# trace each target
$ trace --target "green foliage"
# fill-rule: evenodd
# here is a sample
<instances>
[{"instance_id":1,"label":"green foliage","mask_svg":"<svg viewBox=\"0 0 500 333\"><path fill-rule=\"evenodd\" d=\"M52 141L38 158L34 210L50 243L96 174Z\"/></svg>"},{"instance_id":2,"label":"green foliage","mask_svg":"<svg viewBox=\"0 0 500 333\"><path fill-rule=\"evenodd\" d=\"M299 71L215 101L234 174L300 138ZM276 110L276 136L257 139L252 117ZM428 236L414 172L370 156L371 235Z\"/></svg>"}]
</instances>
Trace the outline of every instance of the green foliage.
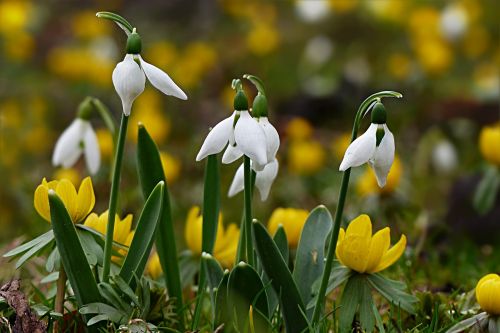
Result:
<instances>
[{"instance_id":1,"label":"green foliage","mask_svg":"<svg viewBox=\"0 0 500 333\"><path fill-rule=\"evenodd\" d=\"M473 203L475 208L479 213L483 215L489 212L494 206L497 194L500 187L500 174L496 166L490 165L487 169L477 187L473 197Z\"/></svg>"}]
</instances>

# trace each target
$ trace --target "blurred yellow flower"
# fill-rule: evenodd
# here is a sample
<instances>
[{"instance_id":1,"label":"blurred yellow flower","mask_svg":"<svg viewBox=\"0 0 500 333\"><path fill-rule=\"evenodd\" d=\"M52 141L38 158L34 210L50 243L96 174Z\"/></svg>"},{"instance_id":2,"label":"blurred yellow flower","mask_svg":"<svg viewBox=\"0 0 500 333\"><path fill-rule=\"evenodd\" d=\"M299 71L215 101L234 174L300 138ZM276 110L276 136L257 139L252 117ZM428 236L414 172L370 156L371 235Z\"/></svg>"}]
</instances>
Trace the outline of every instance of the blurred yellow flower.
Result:
<instances>
[{"instance_id":1,"label":"blurred yellow flower","mask_svg":"<svg viewBox=\"0 0 500 333\"><path fill-rule=\"evenodd\" d=\"M151 89L146 89L142 95L136 101L134 105L134 111L131 116L130 120L132 124L136 124L140 122L143 124L155 142L159 143L165 141L170 133L171 125L170 121L162 110L162 105L160 95ZM135 143L137 140L137 131L131 131L129 138Z\"/></svg>"},{"instance_id":2,"label":"blurred yellow flower","mask_svg":"<svg viewBox=\"0 0 500 333\"><path fill-rule=\"evenodd\" d=\"M356 8L358 5L359 1L357 0L329 0L329 4L331 8L332 8L334 13L344 13L349 12Z\"/></svg>"},{"instance_id":3,"label":"blurred yellow flower","mask_svg":"<svg viewBox=\"0 0 500 333\"><path fill-rule=\"evenodd\" d=\"M497 274L488 274L480 279L477 285L475 290L476 296L477 301L483 310L493 315L500 315L500 276Z\"/></svg>"},{"instance_id":4,"label":"blurred yellow flower","mask_svg":"<svg viewBox=\"0 0 500 333\"><path fill-rule=\"evenodd\" d=\"M264 23L256 23L249 32L247 36L247 44L249 51L257 55L266 55L274 51L277 47L279 43L280 36L278 31L273 25Z\"/></svg>"},{"instance_id":5,"label":"blurred yellow flower","mask_svg":"<svg viewBox=\"0 0 500 333\"><path fill-rule=\"evenodd\" d=\"M35 40L29 33L22 31L16 31L18 32L13 32L7 35L3 43L5 54L7 57L13 60L23 61L28 60L32 56L35 49Z\"/></svg>"},{"instance_id":6,"label":"blurred yellow flower","mask_svg":"<svg viewBox=\"0 0 500 333\"><path fill-rule=\"evenodd\" d=\"M112 136L110 132L106 129L101 128L96 130L96 134L101 154L102 159L109 159L112 157L113 153L114 145Z\"/></svg>"},{"instance_id":7,"label":"blurred yellow flower","mask_svg":"<svg viewBox=\"0 0 500 333\"><path fill-rule=\"evenodd\" d=\"M498 65L493 62L485 62L480 64L474 69L473 78L474 79L473 84L475 95L481 98L495 100L499 97L500 91L500 79L498 73Z\"/></svg>"},{"instance_id":8,"label":"blurred yellow flower","mask_svg":"<svg viewBox=\"0 0 500 333\"><path fill-rule=\"evenodd\" d=\"M66 179L76 186L80 183L81 178L80 174L76 169L72 168L59 168L54 172L53 177L55 180L59 180Z\"/></svg>"},{"instance_id":9,"label":"blurred yellow flower","mask_svg":"<svg viewBox=\"0 0 500 333\"><path fill-rule=\"evenodd\" d=\"M286 135L292 140L303 140L307 139L311 137L313 132L313 127L307 119L300 117L295 117L289 121L286 127Z\"/></svg>"},{"instance_id":10,"label":"blurred yellow flower","mask_svg":"<svg viewBox=\"0 0 500 333\"><path fill-rule=\"evenodd\" d=\"M193 42L187 46L181 59L177 62L172 74L173 78L181 84L181 85L189 88L198 85L203 76L215 65L217 57L216 51L210 44L202 42Z\"/></svg>"},{"instance_id":11,"label":"blurred yellow flower","mask_svg":"<svg viewBox=\"0 0 500 333\"><path fill-rule=\"evenodd\" d=\"M404 251L406 246L406 238L403 234L399 241L390 249L390 228L388 227L378 231L372 237L372 224L368 215L362 214L352 221L348 226L346 232L342 227L340 230L336 251L337 258L342 264L359 273L376 273L385 269L393 264L400 258Z\"/></svg>"},{"instance_id":12,"label":"blurred yellow flower","mask_svg":"<svg viewBox=\"0 0 500 333\"><path fill-rule=\"evenodd\" d=\"M495 165L500 166L500 122L490 126L486 126L482 128L479 137L479 148L485 160Z\"/></svg>"},{"instance_id":13,"label":"blurred yellow flower","mask_svg":"<svg viewBox=\"0 0 500 333\"><path fill-rule=\"evenodd\" d=\"M351 134L347 133L344 133L334 139L331 144L331 150L337 160L341 161L342 160L347 149L351 142Z\"/></svg>"},{"instance_id":14,"label":"blurred yellow flower","mask_svg":"<svg viewBox=\"0 0 500 333\"><path fill-rule=\"evenodd\" d=\"M51 221L48 194L49 189L55 190L56 193L63 202L74 224L75 223L81 222L92 210L95 204L95 197L91 179L90 177L86 177L82 182L77 193L74 185L67 179L55 180L47 182L45 177L35 191L34 198L34 206L39 215L49 222Z\"/></svg>"},{"instance_id":15,"label":"blurred yellow flower","mask_svg":"<svg viewBox=\"0 0 500 333\"><path fill-rule=\"evenodd\" d=\"M408 22L409 28L414 38L416 38L424 40L430 38L434 38L440 34L440 14L438 10L434 7L430 6L423 6L416 9L411 12Z\"/></svg>"},{"instance_id":16,"label":"blurred yellow flower","mask_svg":"<svg viewBox=\"0 0 500 333\"><path fill-rule=\"evenodd\" d=\"M367 6L370 11L377 17L384 20L391 21L399 23L405 20L406 15L403 15L407 9L409 2L405 1L397 0L379 0L375 1L364 1L363 4Z\"/></svg>"},{"instance_id":17,"label":"blurred yellow flower","mask_svg":"<svg viewBox=\"0 0 500 333\"><path fill-rule=\"evenodd\" d=\"M87 39L106 35L110 33L111 23L104 20L98 24L96 24L96 18L95 11L87 10L77 12L73 17L71 21L73 34L78 38Z\"/></svg>"},{"instance_id":18,"label":"blurred yellow flower","mask_svg":"<svg viewBox=\"0 0 500 333\"><path fill-rule=\"evenodd\" d=\"M367 166L364 172L357 181L356 185L356 189L359 194L363 196L366 196L377 193L384 194L389 194L395 191L398 186L400 182L403 170L401 160L396 156L393 163L390 171L387 178L387 182L385 186L381 188L378 186L374 172L371 168Z\"/></svg>"},{"instance_id":19,"label":"blurred yellow flower","mask_svg":"<svg viewBox=\"0 0 500 333\"><path fill-rule=\"evenodd\" d=\"M113 234L113 241L123 245L129 246L131 242L127 240L129 240L129 236L133 231L131 230L133 217L132 214L128 214L124 219L120 219L117 213L115 216L115 224ZM84 225L93 229L97 231L103 235L106 235L107 224L109 215L107 210L99 216L95 213L91 213L85 220Z\"/></svg>"},{"instance_id":20,"label":"blurred yellow flower","mask_svg":"<svg viewBox=\"0 0 500 333\"><path fill-rule=\"evenodd\" d=\"M406 55L400 53L396 53L389 56L387 63L388 72L394 77L401 80L408 78L411 71L411 62L410 58Z\"/></svg>"},{"instance_id":21,"label":"blurred yellow flower","mask_svg":"<svg viewBox=\"0 0 500 333\"><path fill-rule=\"evenodd\" d=\"M309 140L305 141L291 141L288 150L288 165L290 172L301 175L308 175L313 174L320 170L324 166L325 160L325 153L324 149L320 143L314 140Z\"/></svg>"},{"instance_id":22,"label":"blurred yellow flower","mask_svg":"<svg viewBox=\"0 0 500 333\"><path fill-rule=\"evenodd\" d=\"M478 24L473 26L466 31L463 42L463 47L465 55L471 58L476 58L484 54L488 48L490 43L491 38L489 32L483 26Z\"/></svg>"},{"instance_id":23,"label":"blurred yellow flower","mask_svg":"<svg viewBox=\"0 0 500 333\"><path fill-rule=\"evenodd\" d=\"M228 268L234 265L234 262L236 255L240 232L238 226L232 223L225 228L222 221L222 213L219 217L217 233L213 256L217 259L222 266ZM194 206L189 210L185 227L185 236L186 244L193 253L197 255L201 255L202 245L202 230L203 220L200 214L200 207Z\"/></svg>"},{"instance_id":24,"label":"blurred yellow flower","mask_svg":"<svg viewBox=\"0 0 500 333\"><path fill-rule=\"evenodd\" d=\"M147 272L151 277L154 280L158 279L163 273L160 262L158 253L156 251L149 257L146 269Z\"/></svg>"},{"instance_id":25,"label":"blurred yellow flower","mask_svg":"<svg viewBox=\"0 0 500 333\"><path fill-rule=\"evenodd\" d=\"M290 248L296 248L300 239L302 229L306 221L308 215L308 211L302 209L290 208L276 208L272 213L267 226L270 234L274 235L280 225L282 225L285 231Z\"/></svg>"},{"instance_id":26,"label":"blurred yellow flower","mask_svg":"<svg viewBox=\"0 0 500 333\"><path fill-rule=\"evenodd\" d=\"M34 154L44 154L47 150L52 149L52 146L50 145L52 137L52 132L50 132L49 128L45 126L36 126L29 128L26 132L21 135L20 140L27 151Z\"/></svg>"},{"instance_id":27,"label":"blurred yellow flower","mask_svg":"<svg viewBox=\"0 0 500 333\"><path fill-rule=\"evenodd\" d=\"M145 53L145 57L150 63L154 63L157 66L161 68L169 68L173 67L176 60L178 56L176 47L171 43L163 41L159 41L152 44L146 49Z\"/></svg>"},{"instance_id":28,"label":"blurred yellow flower","mask_svg":"<svg viewBox=\"0 0 500 333\"><path fill-rule=\"evenodd\" d=\"M432 75L438 75L443 73L449 68L453 61L453 53L448 44L440 38L427 38L425 39L418 39L414 45L417 58L424 71Z\"/></svg>"},{"instance_id":29,"label":"blurred yellow flower","mask_svg":"<svg viewBox=\"0 0 500 333\"><path fill-rule=\"evenodd\" d=\"M3 22L0 26L0 32L7 35L13 32L17 32L25 29L28 25L33 8L32 4L28 1L16 0L9 0L0 2L0 22Z\"/></svg>"},{"instance_id":30,"label":"blurred yellow flower","mask_svg":"<svg viewBox=\"0 0 500 333\"><path fill-rule=\"evenodd\" d=\"M163 150L160 154L162 164L165 176L166 179L169 184L174 183L179 177L181 169L181 161L177 158L164 151Z\"/></svg>"}]
</instances>

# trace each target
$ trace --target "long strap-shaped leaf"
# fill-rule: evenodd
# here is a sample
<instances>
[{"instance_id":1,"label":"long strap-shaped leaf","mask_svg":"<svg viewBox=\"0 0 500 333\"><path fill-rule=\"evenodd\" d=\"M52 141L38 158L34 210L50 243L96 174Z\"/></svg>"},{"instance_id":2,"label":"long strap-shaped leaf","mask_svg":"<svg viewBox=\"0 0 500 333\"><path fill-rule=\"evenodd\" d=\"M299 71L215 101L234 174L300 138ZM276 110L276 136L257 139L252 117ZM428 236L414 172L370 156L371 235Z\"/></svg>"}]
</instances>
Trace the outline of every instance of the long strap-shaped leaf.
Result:
<instances>
[{"instance_id":1,"label":"long strap-shaped leaf","mask_svg":"<svg viewBox=\"0 0 500 333\"><path fill-rule=\"evenodd\" d=\"M322 275L324 267L324 252L326 239L333 225L332 218L328 210L324 206L320 206L311 211L307 219L301 234L299 245L297 250L293 275L294 280L298 287L305 304L307 304L313 296L311 287L316 280ZM312 315L312 310L308 310L308 315L309 319Z\"/></svg>"},{"instance_id":2,"label":"long strap-shaped leaf","mask_svg":"<svg viewBox=\"0 0 500 333\"><path fill-rule=\"evenodd\" d=\"M212 253L216 240L220 203L220 178L219 165L216 154L207 156L207 163L205 171L204 189L203 210L202 246L202 252Z\"/></svg>"},{"instance_id":3,"label":"long strap-shaped leaf","mask_svg":"<svg viewBox=\"0 0 500 333\"><path fill-rule=\"evenodd\" d=\"M51 222L57 247L65 270L79 306L80 307L87 304L101 301L101 299L95 279L92 273L83 250L74 225L63 203L54 191L49 190L49 201L51 218Z\"/></svg>"},{"instance_id":4,"label":"long strap-shaped leaf","mask_svg":"<svg viewBox=\"0 0 500 333\"><path fill-rule=\"evenodd\" d=\"M165 181L165 187L163 197L163 209L158 226L155 243L170 298L176 298L176 309L179 321L179 329L184 330L183 303L181 281L177 254L176 239L173 224L168 186L166 181L158 148L144 126L139 125L138 136L138 145L137 156L139 179L144 197L147 198L156 184L160 181Z\"/></svg>"},{"instance_id":5,"label":"long strap-shaped leaf","mask_svg":"<svg viewBox=\"0 0 500 333\"><path fill-rule=\"evenodd\" d=\"M156 185L156 186L147 200L140 216L134 236L127 255L125 259L119 274L122 279L128 284L132 286L134 282L134 276L141 277L144 271L146 263L152 247L156 229L161 214L164 186L163 180Z\"/></svg>"},{"instance_id":6,"label":"long strap-shaped leaf","mask_svg":"<svg viewBox=\"0 0 500 333\"><path fill-rule=\"evenodd\" d=\"M286 327L286 331L290 333L297 333L302 332L309 327L306 318L304 317L306 312L303 300L289 270L280 253L278 248L265 228L262 224L254 220L253 225L253 232L254 240L259 258L267 275L271 279L272 285L277 294L281 296L280 302Z\"/></svg>"}]
</instances>

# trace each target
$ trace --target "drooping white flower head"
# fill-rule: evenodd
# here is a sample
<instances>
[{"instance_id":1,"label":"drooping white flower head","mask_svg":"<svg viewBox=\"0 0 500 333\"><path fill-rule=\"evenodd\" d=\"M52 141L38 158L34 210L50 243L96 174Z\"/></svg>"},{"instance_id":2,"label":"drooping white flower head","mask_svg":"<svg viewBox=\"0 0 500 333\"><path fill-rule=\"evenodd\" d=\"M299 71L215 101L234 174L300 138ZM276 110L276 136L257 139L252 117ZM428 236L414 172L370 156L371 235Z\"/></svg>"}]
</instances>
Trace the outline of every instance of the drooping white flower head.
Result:
<instances>
[{"instance_id":1,"label":"drooping white flower head","mask_svg":"<svg viewBox=\"0 0 500 333\"><path fill-rule=\"evenodd\" d=\"M130 115L131 108L134 100L144 91L146 78L150 81L153 86L165 94L173 96L183 100L187 99L186 95L173 81L165 72L155 66L144 61L140 55L141 49L141 43L140 36L136 33L135 30L128 36L127 43L127 52L123 61L117 64L112 75L112 80L115 88L122 101L123 111L126 116Z\"/></svg>"},{"instance_id":2,"label":"drooping white flower head","mask_svg":"<svg viewBox=\"0 0 500 333\"><path fill-rule=\"evenodd\" d=\"M372 123L365 133L364 133L351 143L347 149L339 168L340 171L344 171L352 167L356 167L368 163L373 169L375 173L379 187L384 187L386 183L388 174L394 160L395 148L394 137L386 125L386 113L382 103L377 102L374 107L372 113Z\"/></svg>"},{"instance_id":3,"label":"drooping white flower head","mask_svg":"<svg viewBox=\"0 0 500 333\"><path fill-rule=\"evenodd\" d=\"M57 166L61 165L65 168L68 168L74 165L82 154L82 152L85 156L86 164L88 169L91 174L95 174L99 170L100 164L100 151L97 137L89 121L81 118L76 118L71 124L62 134L57 141L52 158L52 165Z\"/></svg>"},{"instance_id":4,"label":"drooping white flower head","mask_svg":"<svg viewBox=\"0 0 500 333\"><path fill-rule=\"evenodd\" d=\"M274 181L277 176L279 168L278 160L274 159L266 165L261 171L256 171L255 185L259 192L262 201L265 201L268 197L271 187ZM244 165L242 164L237 170L234 177L227 195L231 197L244 190Z\"/></svg>"},{"instance_id":5,"label":"drooping white flower head","mask_svg":"<svg viewBox=\"0 0 500 333\"><path fill-rule=\"evenodd\" d=\"M235 111L231 116L218 123L208 134L196 158L197 162L209 155L219 153L227 146L227 148L221 161L226 164L231 163L245 154L253 161L253 166L254 170L262 170L268 161L267 154L266 140L264 131L253 117L249 114L247 101L242 90L238 90L235 99Z\"/></svg>"}]
</instances>

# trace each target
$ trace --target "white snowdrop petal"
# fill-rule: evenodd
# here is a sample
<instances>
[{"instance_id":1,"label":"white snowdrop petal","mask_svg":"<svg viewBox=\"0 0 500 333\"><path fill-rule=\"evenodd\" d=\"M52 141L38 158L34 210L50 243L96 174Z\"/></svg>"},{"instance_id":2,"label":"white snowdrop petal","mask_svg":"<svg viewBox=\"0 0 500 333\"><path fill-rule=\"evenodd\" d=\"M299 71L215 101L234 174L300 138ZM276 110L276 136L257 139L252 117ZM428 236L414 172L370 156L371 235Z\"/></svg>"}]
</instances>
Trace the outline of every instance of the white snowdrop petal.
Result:
<instances>
[{"instance_id":1,"label":"white snowdrop petal","mask_svg":"<svg viewBox=\"0 0 500 333\"><path fill-rule=\"evenodd\" d=\"M395 144L393 135L385 124L383 126L385 133L379 145L376 149L372 159L370 159L370 165L374 170L376 176L377 182L379 187L383 187L386 185L387 177L389 173L394 160L395 152Z\"/></svg>"},{"instance_id":2,"label":"white snowdrop petal","mask_svg":"<svg viewBox=\"0 0 500 333\"><path fill-rule=\"evenodd\" d=\"M233 126L234 112L231 116L223 120L216 125L208 134L196 158L196 161L199 161L212 154L216 154L222 151L228 142L230 136L233 131Z\"/></svg>"},{"instance_id":3,"label":"white snowdrop petal","mask_svg":"<svg viewBox=\"0 0 500 333\"><path fill-rule=\"evenodd\" d=\"M223 155L222 159L222 163L225 164L229 164L235 161L241 157L243 156L243 154L236 144L235 145L229 144L226 149Z\"/></svg>"},{"instance_id":4,"label":"white snowdrop petal","mask_svg":"<svg viewBox=\"0 0 500 333\"><path fill-rule=\"evenodd\" d=\"M371 124L367 131L360 136L350 144L346 151L343 159L339 167L339 171L344 171L352 167L356 167L361 165L367 162L373 155L375 150L376 144L376 136L377 124Z\"/></svg>"},{"instance_id":5,"label":"white snowdrop petal","mask_svg":"<svg viewBox=\"0 0 500 333\"><path fill-rule=\"evenodd\" d=\"M228 197L232 197L236 195L238 193L244 190L244 164L241 164L239 168L237 170L234 177L228 192Z\"/></svg>"},{"instance_id":6,"label":"white snowdrop petal","mask_svg":"<svg viewBox=\"0 0 500 333\"><path fill-rule=\"evenodd\" d=\"M123 111L126 116L130 115L131 108L134 100L144 91L145 85L145 77L144 73L139 66L134 60L132 55L127 54L122 62L118 63L115 68L112 75L112 79L115 89L122 101Z\"/></svg>"},{"instance_id":7,"label":"white snowdrop petal","mask_svg":"<svg viewBox=\"0 0 500 333\"><path fill-rule=\"evenodd\" d=\"M84 144L84 150L87 168L91 174L96 174L99 169L100 165L100 150L98 140L96 134L91 126L85 131L83 140Z\"/></svg>"},{"instance_id":8,"label":"white snowdrop petal","mask_svg":"<svg viewBox=\"0 0 500 333\"><path fill-rule=\"evenodd\" d=\"M236 143L242 153L249 157L256 165L257 168L263 167L267 162L267 152L265 135L262 129L254 118L246 111L240 111L240 117L235 127L234 134Z\"/></svg>"},{"instance_id":9,"label":"white snowdrop petal","mask_svg":"<svg viewBox=\"0 0 500 333\"><path fill-rule=\"evenodd\" d=\"M80 143L82 139L85 128L85 123L89 123L83 119L77 118L70 125L61 135L57 141L55 146L53 155L52 160L52 164L55 166L62 165L66 167L72 166L78 159L81 153Z\"/></svg>"},{"instance_id":10,"label":"white snowdrop petal","mask_svg":"<svg viewBox=\"0 0 500 333\"><path fill-rule=\"evenodd\" d=\"M187 100L187 96L174 82L166 73L157 67L144 61L140 55L139 56L142 68L148 79L154 87L161 91L162 93L176 97L183 100Z\"/></svg>"},{"instance_id":11,"label":"white snowdrop petal","mask_svg":"<svg viewBox=\"0 0 500 333\"><path fill-rule=\"evenodd\" d=\"M275 157L279 148L280 142L280 138L278 133L274 126L269 122L267 117L262 117L258 119L258 122L265 134L266 140L266 146L267 160L272 161Z\"/></svg>"},{"instance_id":12,"label":"white snowdrop petal","mask_svg":"<svg viewBox=\"0 0 500 333\"><path fill-rule=\"evenodd\" d=\"M274 181L277 176L279 168L279 162L275 159L274 159L264 167L262 171L256 173L255 185L259 191L260 197L261 197L261 201L265 201L268 197L271 187Z\"/></svg>"}]
</instances>

